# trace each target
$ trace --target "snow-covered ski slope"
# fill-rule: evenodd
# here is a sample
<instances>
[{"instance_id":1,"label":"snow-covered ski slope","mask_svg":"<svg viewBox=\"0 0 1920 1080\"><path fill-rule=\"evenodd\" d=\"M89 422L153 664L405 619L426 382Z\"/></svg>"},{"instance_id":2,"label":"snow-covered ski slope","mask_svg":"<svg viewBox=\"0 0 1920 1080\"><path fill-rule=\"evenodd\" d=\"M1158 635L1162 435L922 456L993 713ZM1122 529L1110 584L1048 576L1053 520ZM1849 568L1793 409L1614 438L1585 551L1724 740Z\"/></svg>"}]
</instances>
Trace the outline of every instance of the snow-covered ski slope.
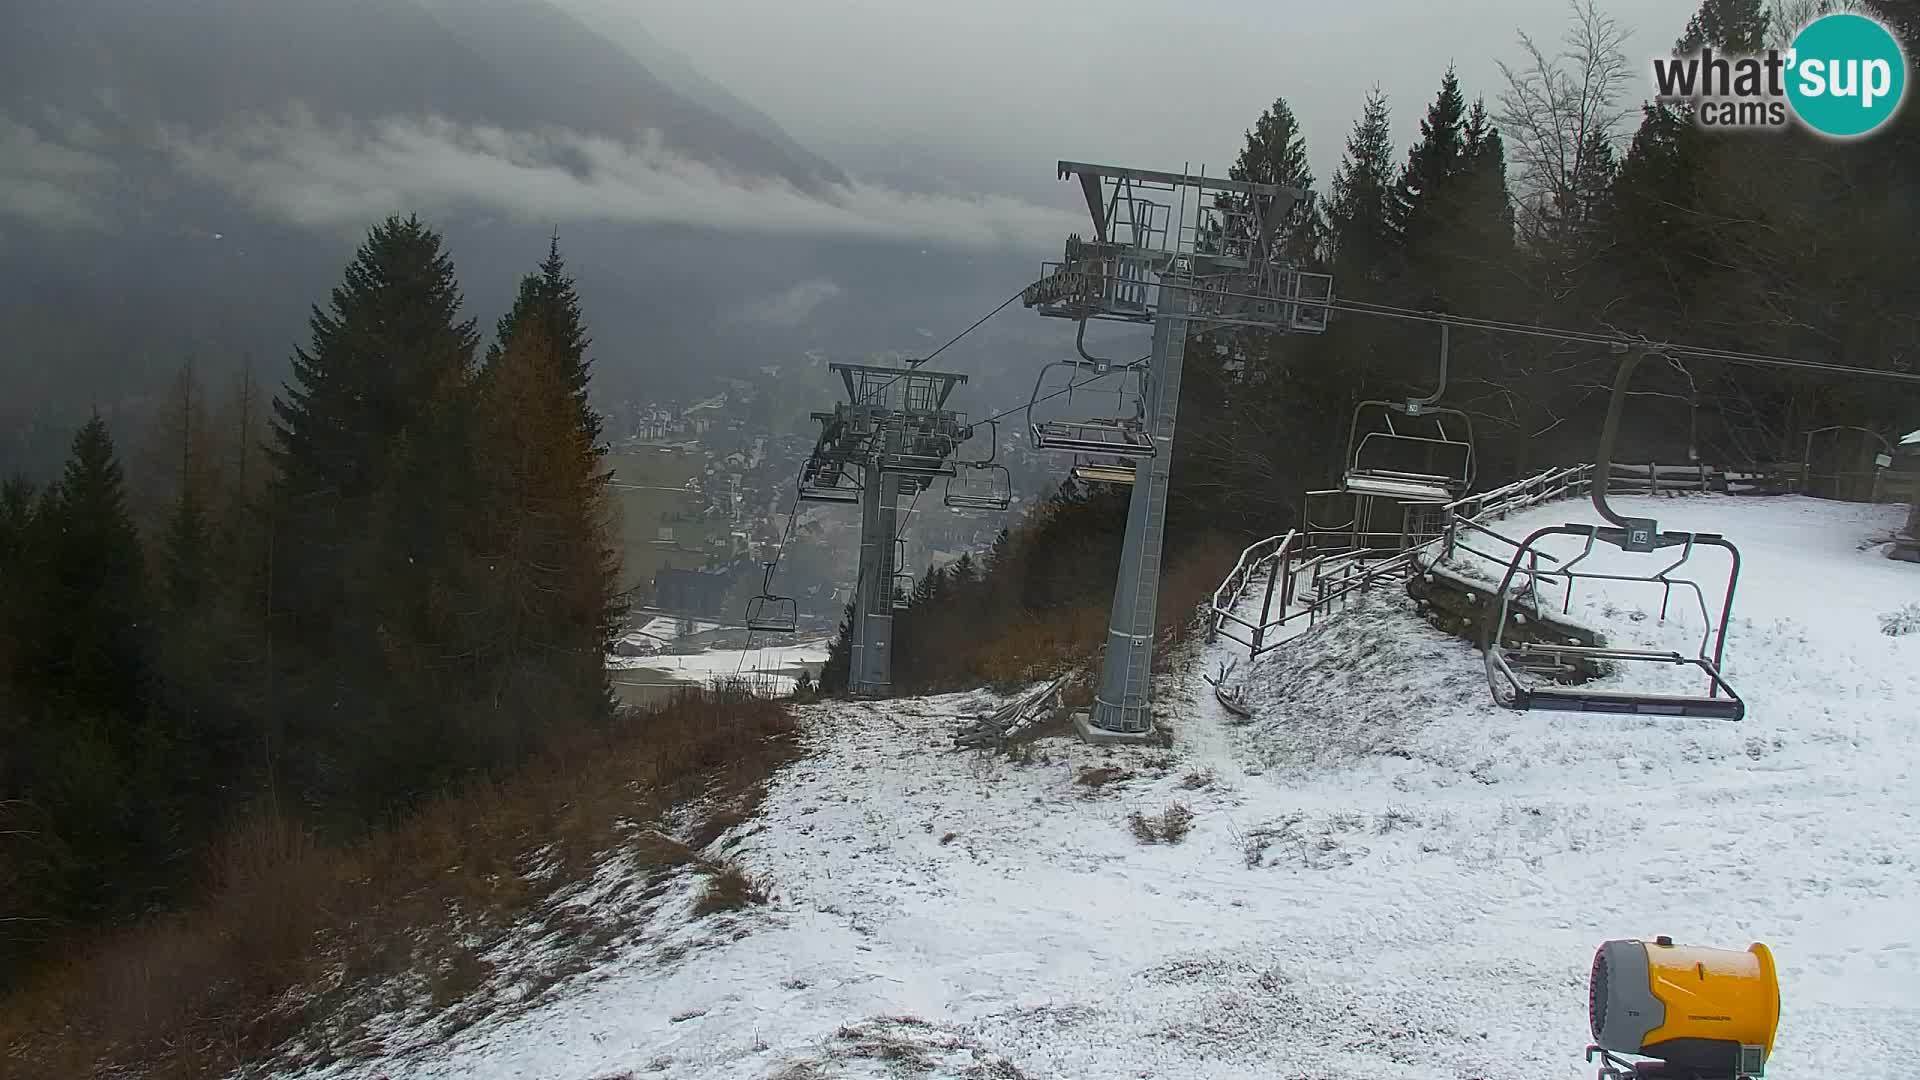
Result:
<instances>
[{"instance_id":1,"label":"snow-covered ski slope","mask_svg":"<svg viewBox=\"0 0 1920 1080\"><path fill-rule=\"evenodd\" d=\"M1492 707L1477 652L1420 621L1396 587L1378 591L1236 674L1257 716L1236 724L1198 677L1233 654L1226 645L1199 650L1157 689L1175 739L1172 749L1100 749L1047 739L1031 761L947 749L958 715L991 707L987 694L809 707L811 755L775 779L763 815L716 845L774 884L771 906L694 922L670 904L623 954L531 1010L483 1021L418 1053L315 1075L576 1080L623 1075L681 1078L960 1077L1378 1080L1569 1080L1587 1077L1586 969L1601 939L1667 933L1684 942L1741 948L1758 939L1775 948L1785 1006L1769 1076L1789 1080L1911 1080L1920 1070L1920 634L1883 635L1877 616L1920 600L1920 569L1861 546L1894 528L1905 508L1706 497L1620 507L1729 535L1746 554L1725 670L1751 705L1746 722L1507 712ZM1612 588L1576 595L1573 610L1621 643L1662 638L1645 595ZM1184 842L1141 844L1128 827L1129 814L1159 815L1177 801L1194 813ZM1561 501L1495 525L1504 531L1593 516L1584 503ZM1122 775L1098 788L1075 782L1084 766L1114 766Z\"/></svg>"}]
</instances>

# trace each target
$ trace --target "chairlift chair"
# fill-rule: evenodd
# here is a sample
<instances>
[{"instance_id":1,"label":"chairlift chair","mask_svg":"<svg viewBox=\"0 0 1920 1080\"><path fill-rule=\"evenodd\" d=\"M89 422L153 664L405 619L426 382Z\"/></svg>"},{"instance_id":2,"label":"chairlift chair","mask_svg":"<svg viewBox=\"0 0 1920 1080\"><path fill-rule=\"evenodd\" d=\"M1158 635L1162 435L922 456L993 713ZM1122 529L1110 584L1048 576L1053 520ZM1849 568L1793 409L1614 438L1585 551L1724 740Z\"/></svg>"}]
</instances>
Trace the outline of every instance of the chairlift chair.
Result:
<instances>
[{"instance_id":1,"label":"chairlift chair","mask_svg":"<svg viewBox=\"0 0 1920 1080\"><path fill-rule=\"evenodd\" d=\"M1482 653L1494 701L1509 708L1691 717L1737 721L1745 717L1745 703L1720 674L1722 655L1741 564L1739 549L1719 534L1660 530L1655 519L1620 517L1606 502L1612 455L1627 384L1645 350L1635 350L1623 360L1613 390L1590 483L1592 505L1609 525L1568 524L1538 528L1520 543L1503 576L1482 635ZM1690 657L1682 652L1504 641L1515 580L1528 567L1530 591L1538 580L1563 580L1568 593L1562 608L1570 604L1573 581L1581 579L1636 581L1662 585L1661 618L1663 622L1675 587L1692 593L1705 626L1697 653ZM1522 680L1521 675L1562 670L1578 659L1696 667L1708 677L1705 695L1646 694L1623 691L1601 691ZM1711 616L1698 582L1673 576L1701 546L1722 548L1731 556L1729 574L1717 623ZM1577 569L1602 543L1629 553L1648 554L1679 547L1679 557L1651 574L1613 574ZM1530 561L1542 539L1556 534L1584 537L1582 552L1553 570L1536 569Z\"/></svg>"},{"instance_id":2,"label":"chairlift chair","mask_svg":"<svg viewBox=\"0 0 1920 1080\"><path fill-rule=\"evenodd\" d=\"M987 457L977 461L955 461L956 472L946 479L943 501L948 508L963 510L1003 511L1010 507L1012 498L1010 470L997 462L998 438L997 422L988 419L991 443Z\"/></svg>"},{"instance_id":3,"label":"chairlift chair","mask_svg":"<svg viewBox=\"0 0 1920 1080\"><path fill-rule=\"evenodd\" d=\"M1446 388L1448 357L1448 325L1442 322L1439 386L1425 398L1397 401L1369 400L1358 403L1354 412L1341 491L1358 496L1387 498L1404 502L1448 503L1470 490L1476 466L1471 418L1461 410L1437 406Z\"/></svg>"},{"instance_id":4,"label":"chairlift chair","mask_svg":"<svg viewBox=\"0 0 1920 1080\"><path fill-rule=\"evenodd\" d=\"M1103 454L1129 458L1151 458L1157 452L1145 418L1145 367L1140 363L1116 365L1111 360L1087 354L1084 344L1085 322L1083 318L1076 339L1078 358L1051 362L1040 369L1025 415L1035 449L1065 451L1080 454ZM1113 391L1117 402L1113 414L1081 420L1034 420L1033 405L1063 393L1070 405L1075 390L1115 372L1116 367L1122 373L1133 372L1141 382L1129 410L1124 379ZM1068 371L1067 383L1048 394L1042 394L1049 368L1062 367ZM1094 371L1092 378L1079 381L1076 374L1083 369Z\"/></svg>"},{"instance_id":5,"label":"chairlift chair","mask_svg":"<svg viewBox=\"0 0 1920 1080\"><path fill-rule=\"evenodd\" d=\"M777 560L764 563L763 587L760 593L748 600L745 621L749 632L792 633L797 632L798 624L797 602L795 598L775 594L772 589L772 580L778 564Z\"/></svg>"},{"instance_id":6,"label":"chairlift chair","mask_svg":"<svg viewBox=\"0 0 1920 1080\"><path fill-rule=\"evenodd\" d=\"M1071 475L1082 483L1095 484L1132 485L1135 481L1137 469L1134 463L1123 459L1101 460L1085 455L1076 456Z\"/></svg>"},{"instance_id":7,"label":"chairlift chair","mask_svg":"<svg viewBox=\"0 0 1920 1080\"><path fill-rule=\"evenodd\" d=\"M843 482L849 479L843 460L821 457L816 454L807 458L803 463L799 477L798 497L803 502L856 503L860 501L862 494L860 486L846 486Z\"/></svg>"}]
</instances>

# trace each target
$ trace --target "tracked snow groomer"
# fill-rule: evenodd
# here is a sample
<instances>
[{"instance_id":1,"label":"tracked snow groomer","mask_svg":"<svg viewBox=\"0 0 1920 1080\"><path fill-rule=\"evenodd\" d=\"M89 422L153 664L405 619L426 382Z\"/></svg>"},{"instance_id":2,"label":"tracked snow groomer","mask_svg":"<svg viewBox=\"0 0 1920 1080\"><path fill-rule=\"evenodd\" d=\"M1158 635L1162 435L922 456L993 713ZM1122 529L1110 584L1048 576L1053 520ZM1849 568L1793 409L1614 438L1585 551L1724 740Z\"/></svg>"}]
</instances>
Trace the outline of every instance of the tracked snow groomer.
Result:
<instances>
[{"instance_id":1,"label":"tracked snow groomer","mask_svg":"<svg viewBox=\"0 0 1920 1080\"><path fill-rule=\"evenodd\" d=\"M1773 956L1764 944L1754 943L1745 951L1679 945L1662 935L1651 942L1631 939L1605 941L1595 953L1590 980L1590 1026L1596 1044L1587 1048L1587 1061L1600 1060L1598 1080L1753 1080L1762 1076L1772 1048L1781 1008ZM1628 1056L1652 1060L1628 1061Z\"/></svg>"}]
</instances>

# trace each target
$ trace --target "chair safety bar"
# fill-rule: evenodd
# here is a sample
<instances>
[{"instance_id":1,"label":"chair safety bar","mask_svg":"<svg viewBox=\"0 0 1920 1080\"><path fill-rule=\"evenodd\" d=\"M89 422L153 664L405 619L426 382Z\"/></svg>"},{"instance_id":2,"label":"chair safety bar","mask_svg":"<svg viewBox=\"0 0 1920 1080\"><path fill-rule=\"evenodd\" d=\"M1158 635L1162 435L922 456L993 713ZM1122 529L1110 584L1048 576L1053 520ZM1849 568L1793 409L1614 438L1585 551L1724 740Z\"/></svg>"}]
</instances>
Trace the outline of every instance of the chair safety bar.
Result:
<instances>
[{"instance_id":1,"label":"chair safety bar","mask_svg":"<svg viewBox=\"0 0 1920 1080\"><path fill-rule=\"evenodd\" d=\"M1704 533L1644 532L1582 524L1541 527L1520 542L1503 575L1482 634L1482 651L1491 693L1498 704L1518 710L1541 709L1647 715L1668 715L1739 721L1745 717L1745 703L1721 675L1720 664L1740 567L1739 550L1722 536ZM1641 582L1663 586L1662 620L1666 616L1668 598L1676 585L1693 591L1705 626L1698 655L1690 657L1678 652L1522 642L1510 648L1501 643L1501 634L1507 627L1515 577L1530 566L1528 589L1536 595L1538 580L1565 580L1568 592L1562 611L1570 605L1572 581L1579 578ZM1669 695L1532 686L1522 683L1513 666L1541 658L1555 664L1566 658L1660 663L1696 667L1706 674L1709 684L1705 696ZM1668 577L1689 559L1696 545L1725 548L1731 560L1728 582L1717 625L1709 614L1698 582ZM1591 554L1596 542L1608 543L1625 551L1646 552L1669 547L1682 547L1681 556L1649 577L1578 570L1577 565ZM1545 536L1576 535L1587 539L1581 554L1552 569L1539 568L1536 547Z\"/></svg>"},{"instance_id":2,"label":"chair safety bar","mask_svg":"<svg viewBox=\"0 0 1920 1080\"><path fill-rule=\"evenodd\" d=\"M1107 454L1129 457L1153 457L1155 452L1153 441L1142 428L1112 420L1067 421L1056 420L1037 423L1032 426L1033 445L1038 449Z\"/></svg>"},{"instance_id":3,"label":"chair safety bar","mask_svg":"<svg viewBox=\"0 0 1920 1080\"><path fill-rule=\"evenodd\" d=\"M945 505L952 509L998 511L1009 509L1011 503L1011 479L1009 471L1003 466L967 463L967 469L947 479L943 499ZM977 475L977 479L969 476L969 472Z\"/></svg>"}]
</instances>

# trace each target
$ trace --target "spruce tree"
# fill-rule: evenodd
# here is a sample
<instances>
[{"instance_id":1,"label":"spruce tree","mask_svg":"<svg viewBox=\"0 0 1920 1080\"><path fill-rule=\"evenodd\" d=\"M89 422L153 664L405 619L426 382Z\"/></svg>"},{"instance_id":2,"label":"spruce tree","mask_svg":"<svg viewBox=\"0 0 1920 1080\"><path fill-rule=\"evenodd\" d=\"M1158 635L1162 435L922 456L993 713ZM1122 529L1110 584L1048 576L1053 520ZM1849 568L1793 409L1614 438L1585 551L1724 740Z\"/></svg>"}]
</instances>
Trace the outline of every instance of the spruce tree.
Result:
<instances>
[{"instance_id":1,"label":"spruce tree","mask_svg":"<svg viewBox=\"0 0 1920 1080\"><path fill-rule=\"evenodd\" d=\"M1459 228L1449 230L1457 239L1460 255L1478 280L1473 282L1483 293L1491 289L1495 278L1513 253L1515 217L1508 185L1504 146L1499 132L1490 119L1483 101L1475 101L1464 127L1463 163L1458 201Z\"/></svg>"},{"instance_id":2,"label":"spruce tree","mask_svg":"<svg viewBox=\"0 0 1920 1080\"><path fill-rule=\"evenodd\" d=\"M1765 5L1759 0L1704 0L1674 48L1679 53L1693 53L1707 46L1726 54L1757 54L1765 47L1769 34L1769 18Z\"/></svg>"},{"instance_id":3,"label":"spruce tree","mask_svg":"<svg viewBox=\"0 0 1920 1080\"><path fill-rule=\"evenodd\" d=\"M296 658L277 700L293 739L307 740L285 756L308 766L320 799L351 815L369 812L438 782L455 668L439 661L452 632L448 603L456 509L467 488L466 416L477 337L472 319L460 319L461 295L440 237L416 218L390 218L369 231L326 309L311 313L312 345L295 351L292 382L274 404L269 546L278 654Z\"/></svg>"},{"instance_id":4,"label":"spruce tree","mask_svg":"<svg viewBox=\"0 0 1920 1080\"><path fill-rule=\"evenodd\" d=\"M850 666L855 606L855 602L851 601L846 604L836 635L830 644L827 658L823 665L818 685L821 694L834 695L845 693L850 684Z\"/></svg>"},{"instance_id":5,"label":"spruce tree","mask_svg":"<svg viewBox=\"0 0 1920 1080\"><path fill-rule=\"evenodd\" d=\"M610 513L605 477L581 427L570 375L575 369L564 325L557 334L540 308L521 312L502 351L493 359L477 408L473 441L474 483L463 585L472 599L459 607L474 614L463 632L474 644L460 651L482 665L479 675L493 687L496 751L512 758L531 748L535 717L555 709L596 716L607 704L604 657L614 632L617 569L609 541Z\"/></svg>"},{"instance_id":6,"label":"spruce tree","mask_svg":"<svg viewBox=\"0 0 1920 1080\"><path fill-rule=\"evenodd\" d=\"M1305 192L1300 204L1291 211L1291 227L1285 241L1286 252L1297 259L1309 258L1317 246L1316 214L1312 210L1311 193L1314 180L1308 160L1306 144L1295 115L1284 98L1276 98L1245 134L1245 143L1236 161L1229 169L1229 178L1237 181L1294 186Z\"/></svg>"},{"instance_id":7,"label":"spruce tree","mask_svg":"<svg viewBox=\"0 0 1920 1080\"><path fill-rule=\"evenodd\" d=\"M574 280L567 272L555 236L550 242L549 253L537 272L524 277L512 309L498 321L495 341L488 349L485 371L491 371L521 322L536 315L543 321L567 365L566 381L574 400L579 425L587 445L600 455L606 451L601 441L603 420L590 405L589 392L591 362L586 353L592 342L586 331Z\"/></svg>"},{"instance_id":8,"label":"spruce tree","mask_svg":"<svg viewBox=\"0 0 1920 1080\"><path fill-rule=\"evenodd\" d=\"M453 269L437 235L415 218L390 218L370 232L331 298L329 311L314 310L310 320L312 344L294 353L294 382L274 403L272 460L276 468L272 494L277 552L275 592L300 627L325 634L330 626L364 620L373 610L365 604L392 583L373 580L370 566L348 564L381 537L368 537L375 495L390 484L390 459L403 434L432 438L445 421L445 409L467 383L477 339L472 320L458 320L461 300ZM441 501L445 485L440 492L422 491L422 511ZM347 596L353 596L359 609L334 618Z\"/></svg>"},{"instance_id":9,"label":"spruce tree","mask_svg":"<svg viewBox=\"0 0 1920 1080\"><path fill-rule=\"evenodd\" d=\"M1389 278L1398 244L1394 229L1394 173L1389 106L1384 94L1376 87L1367 97L1361 114L1348 137L1342 162L1333 177L1327 208L1327 253L1339 289L1364 295Z\"/></svg>"},{"instance_id":10,"label":"spruce tree","mask_svg":"<svg viewBox=\"0 0 1920 1080\"><path fill-rule=\"evenodd\" d=\"M136 708L141 668L139 642L145 593L141 547L127 508L123 472L105 421L96 413L78 430L61 479L51 488L38 523L48 546L42 554L51 591L42 615L48 628L47 672L55 694L73 708L122 725L130 724Z\"/></svg>"},{"instance_id":11,"label":"spruce tree","mask_svg":"<svg viewBox=\"0 0 1920 1080\"><path fill-rule=\"evenodd\" d=\"M182 614L197 609L206 597L211 553L211 529L208 490L212 485L205 448L206 430L198 385L190 360L181 370L176 380L173 411L177 411L178 429L168 432L178 464L172 505L161 528L160 563L164 608Z\"/></svg>"},{"instance_id":12,"label":"spruce tree","mask_svg":"<svg viewBox=\"0 0 1920 1080\"><path fill-rule=\"evenodd\" d=\"M1260 115L1252 129L1245 132L1246 143L1234 165L1230 167L1229 177L1235 181L1290 185L1309 189L1313 182L1304 139L1295 116L1284 98L1279 98Z\"/></svg>"},{"instance_id":13,"label":"spruce tree","mask_svg":"<svg viewBox=\"0 0 1920 1080\"><path fill-rule=\"evenodd\" d=\"M23 672L29 643L38 637L32 622L40 608L36 598L45 581L38 563L39 550L35 542L37 504L35 486L24 476L14 475L0 483L0 719L7 711L7 700L15 692L16 673Z\"/></svg>"},{"instance_id":14,"label":"spruce tree","mask_svg":"<svg viewBox=\"0 0 1920 1080\"><path fill-rule=\"evenodd\" d=\"M28 587L8 599L18 654L12 681L12 710L25 723L9 742L25 774L8 780L7 798L33 807L43 824L38 847L54 861L42 868L48 908L64 916L88 918L104 912L128 891L128 866L139 854L132 827L139 795L131 783L142 737L144 567L137 536L127 509L123 473L104 420L97 413L76 433L62 477L41 494L27 522L23 542ZM14 519L25 489L16 487L8 517Z\"/></svg>"},{"instance_id":15,"label":"spruce tree","mask_svg":"<svg viewBox=\"0 0 1920 1080\"><path fill-rule=\"evenodd\" d=\"M1410 149L1396 186L1394 207L1396 227L1406 247L1417 252L1431 244L1433 238L1443 227L1447 208L1444 195L1462 171L1465 160L1467 107L1453 67L1447 68L1439 91L1420 124L1420 136Z\"/></svg>"}]
</instances>

